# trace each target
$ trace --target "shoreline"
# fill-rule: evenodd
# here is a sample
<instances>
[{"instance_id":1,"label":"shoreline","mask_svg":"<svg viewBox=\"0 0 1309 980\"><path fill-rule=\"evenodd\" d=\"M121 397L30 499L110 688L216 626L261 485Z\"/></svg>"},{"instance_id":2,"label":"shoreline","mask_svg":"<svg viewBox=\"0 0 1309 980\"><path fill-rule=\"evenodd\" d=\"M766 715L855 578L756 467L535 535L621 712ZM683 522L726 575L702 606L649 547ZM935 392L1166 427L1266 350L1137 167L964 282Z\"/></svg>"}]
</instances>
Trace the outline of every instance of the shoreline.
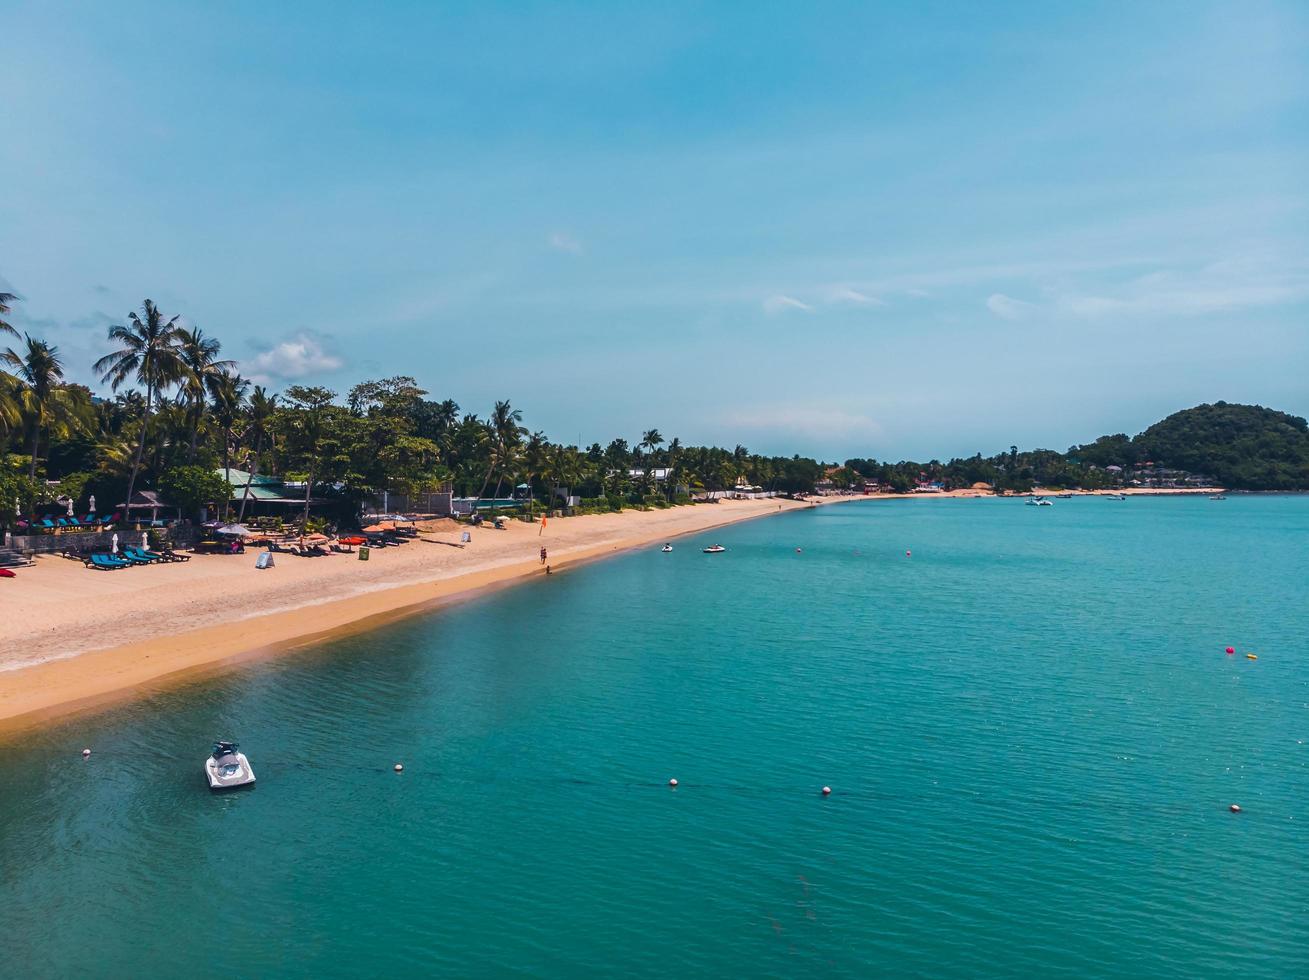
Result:
<instances>
[{"instance_id":1,"label":"shoreline","mask_svg":"<svg viewBox=\"0 0 1309 980\"><path fill-rule=\"evenodd\" d=\"M303 597L300 603L184 629L161 628L146 640L61 650L28 662L0 662L0 740L70 715L87 713L217 674L247 662L278 656L464 601L545 573L535 553L540 540L552 550L549 563L553 571L568 569L645 546L810 506L796 501L771 499L755 501L731 501L668 510L557 519L574 540L561 544L553 520L539 538L538 526L512 521L510 531L477 531L474 537L489 537L496 546L484 561L480 554L453 553L466 561L448 561L437 567L418 565L406 581L382 581L338 595ZM185 565L125 569L122 577L90 571L58 557L45 557L29 571L75 573L87 583L153 572L167 574L214 562L238 563L253 576L252 553L241 556L200 556ZM333 556L337 571L364 569L373 572L402 550L414 555L424 542L459 546L435 534L398 548L376 549L365 567L347 555ZM306 571L317 560L278 556L283 566ZM65 635L83 624L75 623L56 633L53 642L73 639ZM823 503L830 504L861 498L841 497ZM612 527L624 517L631 528ZM21 644L20 637L0 637Z\"/></svg>"},{"instance_id":2,"label":"shoreline","mask_svg":"<svg viewBox=\"0 0 1309 980\"><path fill-rule=\"evenodd\" d=\"M271 574L289 576L290 582L261 578L246 556L198 556L184 565L145 566L117 576L91 571L59 557L43 556L23 579L30 599L18 615L0 625L0 650L18 650L20 658L0 659L0 740L71 715L91 712L233 669L241 664L282 655L467 600L544 573L536 552L541 543L551 548L550 567L570 568L653 544L780 513L859 500L970 499L996 496L976 489L942 493L833 495L802 502L773 498L556 519L541 533L538 526L512 521L508 531L479 530L468 549L438 533L399 547L376 550L366 565L345 554L323 559L283 557ZM1211 494L1213 488L1167 491L1129 490L1130 495ZM110 625L101 622L106 613L118 616ZM449 550L423 550L432 544L449 546Z\"/></svg>"}]
</instances>

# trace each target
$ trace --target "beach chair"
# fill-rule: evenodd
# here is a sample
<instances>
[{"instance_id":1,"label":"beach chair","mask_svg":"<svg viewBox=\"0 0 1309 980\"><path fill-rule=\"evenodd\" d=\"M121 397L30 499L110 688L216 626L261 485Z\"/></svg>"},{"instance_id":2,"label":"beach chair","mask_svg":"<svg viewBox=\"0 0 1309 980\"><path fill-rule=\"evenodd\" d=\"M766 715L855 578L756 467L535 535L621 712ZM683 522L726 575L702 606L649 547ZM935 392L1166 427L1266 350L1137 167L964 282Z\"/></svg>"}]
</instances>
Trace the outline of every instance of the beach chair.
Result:
<instances>
[{"instance_id":1,"label":"beach chair","mask_svg":"<svg viewBox=\"0 0 1309 980\"><path fill-rule=\"evenodd\" d=\"M147 565L152 563L150 559L135 556L125 548L120 550L119 558L132 565Z\"/></svg>"},{"instance_id":2,"label":"beach chair","mask_svg":"<svg viewBox=\"0 0 1309 980\"><path fill-rule=\"evenodd\" d=\"M147 551L135 546L129 546L122 549L126 557L140 561L151 563L161 560L161 556L155 553Z\"/></svg>"},{"instance_id":3,"label":"beach chair","mask_svg":"<svg viewBox=\"0 0 1309 980\"><path fill-rule=\"evenodd\" d=\"M175 562L186 562L190 560L190 556L176 552L171 549L162 549L160 553L166 561Z\"/></svg>"},{"instance_id":4,"label":"beach chair","mask_svg":"<svg viewBox=\"0 0 1309 980\"><path fill-rule=\"evenodd\" d=\"M101 570L114 570L129 567L129 562L119 560L107 554L94 553L89 556L85 563L86 567Z\"/></svg>"}]
</instances>

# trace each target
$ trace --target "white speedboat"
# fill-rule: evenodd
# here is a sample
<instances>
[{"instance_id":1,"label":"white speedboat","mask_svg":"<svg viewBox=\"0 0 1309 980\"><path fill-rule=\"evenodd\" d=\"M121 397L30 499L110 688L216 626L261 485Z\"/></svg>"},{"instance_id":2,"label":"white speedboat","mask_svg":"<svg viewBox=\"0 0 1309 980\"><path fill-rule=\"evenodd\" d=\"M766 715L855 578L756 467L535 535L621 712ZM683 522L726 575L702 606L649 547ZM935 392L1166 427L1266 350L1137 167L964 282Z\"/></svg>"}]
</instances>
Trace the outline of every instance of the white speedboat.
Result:
<instances>
[{"instance_id":1,"label":"white speedboat","mask_svg":"<svg viewBox=\"0 0 1309 980\"><path fill-rule=\"evenodd\" d=\"M1112 494L1105 495L1105 499L1120 501L1122 501L1126 499L1124 495L1119 493L1110 493Z\"/></svg>"},{"instance_id":2,"label":"white speedboat","mask_svg":"<svg viewBox=\"0 0 1309 980\"><path fill-rule=\"evenodd\" d=\"M1053 506L1053 503L1043 497L1036 497L1028 500L1026 503L1027 506Z\"/></svg>"},{"instance_id":3,"label":"white speedboat","mask_svg":"<svg viewBox=\"0 0 1309 980\"><path fill-rule=\"evenodd\" d=\"M238 751L237 743L228 741L217 741L210 756L205 760L205 775L211 790L222 790L250 786L255 783L255 776L245 755Z\"/></svg>"},{"instance_id":4,"label":"white speedboat","mask_svg":"<svg viewBox=\"0 0 1309 980\"><path fill-rule=\"evenodd\" d=\"M702 550L706 554L715 554L724 552L728 549L720 545L715 544Z\"/></svg>"},{"instance_id":5,"label":"white speedboat","mask_svg":"<svg viewBox=\"0 0 1309 980\"><path fill-rule=\"evenodd\" d=\"M673 550L673 545L666 543L661 550L662 553L671 553Z\"/></svg>"},{"instance_id":6,"label":"white speedboat","mask_svg":"<svg viewBox=\"0 0 1309 980\"><path fill-rule=\"evenodd\" d=\"M1210 500L1225 500L1227 499L1226 495L1222 494L1214 494L1209 497Z\"/></svg>"}]
</instances>

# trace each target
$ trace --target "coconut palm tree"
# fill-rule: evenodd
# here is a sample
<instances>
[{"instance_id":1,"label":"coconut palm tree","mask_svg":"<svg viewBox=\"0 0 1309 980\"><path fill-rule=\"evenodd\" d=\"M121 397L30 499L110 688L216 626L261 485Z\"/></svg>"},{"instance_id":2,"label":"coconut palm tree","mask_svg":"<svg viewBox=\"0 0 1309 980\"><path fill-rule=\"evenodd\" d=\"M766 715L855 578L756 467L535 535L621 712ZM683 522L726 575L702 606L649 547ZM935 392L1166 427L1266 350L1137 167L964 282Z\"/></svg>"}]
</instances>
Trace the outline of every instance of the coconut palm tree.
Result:
<instances>
[{"instance_id":1,"label":"coconut palm tree","mask_svg":"<svg viewBox=\"0 0 1309 980\"><path fill-rule=\"evenodd\" d=\"M251 479L246 482L239 511L238 524L243 520L250 492L250 485L259 468L259 458L263 448L264 441L272 438L272 427L271 423L277 409L277 394L269 395L262 386L256 386L251 394L248 407L249 422L242 438L254 437L253 461L250 469Z\"/></svg>"},{"instance_id":2,"label":"coconut palm tree","mask_svg":"<svg viewBox=\"0 0 1309 980\"><path fill-rule=\"evenodd\" d=\"M89 399L81 389L63 385L63 365L57 348L42 341L24 336L25 345L21 353L9 348L0 354L0 361L13 368L18 385L15 399L20 413L30 429L31 459L28 478L35 480L41 437L49 427L63 434L79 428L84 416L89 414Z\"/></svg>"},{"instance_id":3,"label":"coconut palm tree","mask_svg":"<svg viewBox=\"0 0 1309 980\"><path fill-rule=\"evenodd\" d=\"M483 496L491 475L495 470L498 461L506 461L512 458L514 451L526 430L521 424L522 414L521 410L513 409L509 401L505 400L496 402L492 415L487 423L490 439L489 465L481 488L478 494L479 499ZM497 486L497 498L503 479L503 469Z\"/></svg>"},{"instance_id":4,"label":"coconut palm tree","mask_svg":"<svg viewBox=\"0 0 1309 980\"><path fill-rule=\"evenodd\" d=\"M205 336L198 327L190 330L180 329L177 336L177 352L184 368L178 394L179 402L186 405L189 431L188 464L194 460L200 422L205 409L206 397L220 378L235 369L236 361L218 359L222 344L214 338Z\"/></svg>"},{"instance_id":5,"label":"coconut palm tree","mask_svg":"<svg viewBox=\"0 0 1309 980\"><path fill-rule=\"evenodd\" d=\"M178 351L178 316L166 319L151 300L145 299L141 316L134 312L129 315L129 324L110 326L107 339L118 344L119 348L95 362L94 369L115 390L132 380L146 388L146 397L137 448L128 483L126 502L130 505L141 463L152 406L162 390L183 377L185 368Z\"/></svg>"},{"instance_id":6,"label":"coconut palm tree","mask_svg":"<svg viewBox=\"0 0 1309 980\"><path fill-rule=\"evenodd\" d=\"M230 484L230 459L232 439L232 430L240 419L249 382L235 373L217 372L210 376L207 383L208 393L213 405L213 415L222 433L222 449L225 478ZM194 435L191 448L194 449Z\"/></svg>"},{"instance_id":7,"label":"coconut palm tree","mask_svg":"<svg viewBox=\"0 0 1309 980\"><path fill-rule=\"evenodd\" d=\"M307 473L303 515L305 524L308 523L312 492L316 475L323 460L323 454L332 441L330 430L330 407L336 396L335 392L324 387L290 386L285 393L287 404L282 413L294 446L307 469Z\"/></svg>"},{"instance_id":8,"label":"coconut palm tree","mask_svg":"<svg viewBox=\"0 0 1309 980\"><path fill-rule=\"evenodd\" d=\"M12 304L19 299L15 294L4 292L0 292L0 333L7 333L17 337L19 336L18 331L3 318L12 311Z\"/></svg>"}]
</instances>

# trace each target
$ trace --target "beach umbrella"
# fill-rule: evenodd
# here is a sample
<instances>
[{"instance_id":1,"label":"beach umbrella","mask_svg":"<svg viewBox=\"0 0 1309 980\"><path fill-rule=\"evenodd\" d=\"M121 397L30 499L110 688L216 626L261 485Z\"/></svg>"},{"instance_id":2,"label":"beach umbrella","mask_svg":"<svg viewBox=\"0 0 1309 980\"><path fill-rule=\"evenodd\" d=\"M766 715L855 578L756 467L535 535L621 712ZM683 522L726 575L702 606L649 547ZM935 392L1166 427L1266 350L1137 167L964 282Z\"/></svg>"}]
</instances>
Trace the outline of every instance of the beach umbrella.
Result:
<instances>
[{"instance_id":1,"label":"beach umbrella","mask_svg":"<svg viewBox=\"0 0 1309 980\"><path fill-rule=\"evenodd\" d=\"M144 531L142 532L141 547L143 551L149 549L148 540L148 533Z\"/></svg>"},{"instance_id":2,"label":"beach umbrella","mask_svg":"<svg viewBox=\"0 0 1309 980\"><path fill-rule=\"evenodd\" d=\"M246 527L240 524L228 524L219 527L216 529L218 533L244 537L250 536L252 532Z\"/></svg>"},{"instance_id":3,"label":"beach umbrella","mask_svg":"<svg viewBox=\"0 0 1309 980\"><path fill-rule=\"evenodd\" d=\"M319 533L313 533L304 537L305 543L314 544L324 543L330 540L326 535Z\"/></svg>"},{"instance_id":4,"label":"beach umbrella","mask_svg":"<svg viewBox=\"0 0 1309 980\"><path fill-rule=\"evenodd\" d=\"M94 494L89 496L89 512L94 514L96 510L96 499Z\"/></svg>"},{"instance_id":5,"label":"beach umbrella","mask_svg":"<svg viewBox=\"0 0 1309 980\"><path fill-rule=\"evenodd\" d=\"M74 502L72 498L69 498L67 504L67 514L70 518L74 516Z\"/></svg>"},{"instance_id":6,"label":"beach umbrella","mask_svg":"<svg viewBox=\"0 0 1309 980\"><path fill-rule=\"evenodd\" d=\"M117 532L114 532L111 540L111 553L116 554L118 553L119 536Z\"/></svg>"}]
</instances>

